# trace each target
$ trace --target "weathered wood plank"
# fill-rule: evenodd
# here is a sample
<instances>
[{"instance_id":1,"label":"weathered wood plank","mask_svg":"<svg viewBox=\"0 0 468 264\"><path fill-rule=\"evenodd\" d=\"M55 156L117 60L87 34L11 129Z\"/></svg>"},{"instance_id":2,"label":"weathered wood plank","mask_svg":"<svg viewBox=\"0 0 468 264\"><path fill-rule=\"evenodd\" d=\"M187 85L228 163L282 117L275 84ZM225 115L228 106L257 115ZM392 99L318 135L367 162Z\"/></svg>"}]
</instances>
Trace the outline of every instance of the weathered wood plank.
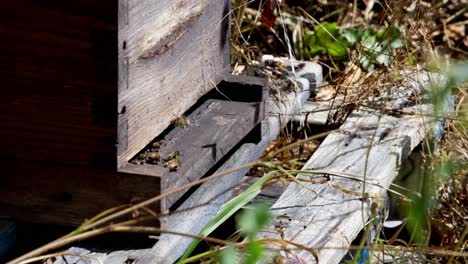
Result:
<instances>
[{"instance_id":1,"label":"weathered wood plank","mask_svg":"<svg viewBox=\"0 0 468 264\"><path fill-rule=\"evenodd\" d=\"M86 217L91 217L99 213L103 210L124 204L129 204L153 197L156 190L160 190L161 186L160 178L142 175L118 173L105 169L97 169L84 166L74 166L17 160L3 160L2 165L4 177L0 177L0 206L2 215L11 216L14 220L41 223L49 223L61 225L80 225ZM152 210L159 211L159 204L155 204Z\"/></svg>"},{"instance_id":2,"label":"weathered wood plank","mask_svg":"<svg viewBox=\"0 0 468 264\"><path fill-rule=\"evenodd\" d=\"M163 228L169 230L177 230L180 232L191 234L198 234L208 221L213 218L224 203L228 201L233 188L248 171L248 169L243 169L219 179L208 182L200 187L178 210L182 210L183 212L173 214L169 217L161 219ZM184 251L193 240L189 238L175 235L162 234L159 241L152 249L150 257L144 255L143 259L151 259L151 263L171 263L178 259ZM259 158L266 147L265 142L261 142L259 145L251 143L245 144L221 167L219 171L234 168L237 166L251 162Z\"/></svg>"},{"instance_id":3,"label":"weathered wood plank","mask_svg":"<svg viewBox=\"0 0 468 264\"><path fill-rule=\"evenodd\" d=\"M119 0L119 13L124 15L119 17L119 71L118 122L119 132L118 155L118 167L122 166L139 151L166 128L175 117L182 114L224 77L229 64L229 0L219 1L197 0L159 1L143 0Z\"/></svg>"},{"instance_id":4,"label":"weathered wood plank","mask_svg":"<svg viewBox=\"0 0 468 264\"><path fill-rule=\"evenodd\" d=\"M407 78L415 77L408 85L393 89L387 98L393 99L379 106L391 109L400 109L406 112L415 114L397 116L378 112L374 110L363 108L353 113L341 127L342 131L331 134L323 142L304 167L305 170L327 172L331 173L327 175L299 175L298 178L309 180L315 177L330 176L329 184L315 184L304 182L305 188L297 184L291 184L272 207L272 212L275 217L275 226L271 226L260 234L258 238L276 238L288 240L317 250L319 263L338 263L347 252L347 248L364 226L369 216L369 210L372 203L379 203L379 196L382 196L398 172L401 163L411 151L424 137L428 129L427 124L433 120L417 113L427 114L431 106L412 103L410 95L420 94L423 86L427 85L434 75L421 74L416 76L407 76ZM315 262L315 258L311 253L292 248L297 255L308 263ZM367 183L331 175L333 173L349 175ZM275 229L281 223L282 230ZM368 195L362 196L363 191ZM380 187L371 184L378 184Z\"/></svg>"},{"instance_id":5,"label":"weathered wood plank","mask_svg":"<svg viewBox=\"0 0 468 264\"><path fill-rule=\"evenodd\" d=\"M329 114L334 112L340 106L339 99L334 102L332 100L326 101L307 101L299 114L295 115L293 119L296 122L301 123L301 124L305 122L311 125L325 125L327 121Z\"/></svg>"},{"instance_id":6,"label":"weathered wood plank","mask_svg":"<svg viewBox=\"0 0 468 264\"><path fill-rule=\"evenodd\" d=\"M262 131L263 135L261 141L255 144L245 144L217 171L221 171L237 167L256 160L262 155L268 144L277 137L281 129L293 115L301 109L304 101L310 96L310 90L316 88L322 79L322 74L320 66L314 63L307 63L310 68L309 71L314 76L308 79L304 78L298 78L298 82L302 84L302 90L288 94L281 103L270 97L267 98L266 112L268 116L262 123ZM187 201L183 203L180 209L194 208L193 209L174 214L162 220L162 225L164 229L177 231L189 234L198 234L208 222L219 210L222 206L232 195L235 187L248 170L242 170L226 176L203 184ZM162 234L160 240L153 248L150 255L144 257L144 261L151 260L149 263L171 263L178 259L193 240L192 238L166 234Z\"/></svg>"},{"instance_id":7,"label":"weathered wood plank","mask_svg":"<svg viewBox=\"0 0 468 264\"><path fill-rule=\"evenodd\" d=\"M304 102L309 98L311 89L316 89L322 80L322 73L321 68L318 64L312 63L308 63L308 68L309 78L298 78L297 80L303 88L296 92L292 92L286 95L280 103L269 95L266 101L265 111L268 117L263 120L261 124L262 128L262 137L259 143L247 143L241 146L239 150L234 153L218 171L239 167L249 162L254 161L260 157L270 142L277 137L281 129L295 113L299 112L302 107ZM235 187L243 177L247 170L242 170L203 184L179 207L180 211L161 219L162 228L168 230L173 230L184 233L195 235L199 233L202 229L219 210L226 201L231 198ZM171 263L178 259L193 240L187 237L165 234L161 234L160 240L150 251L132 252L133 255L137 255L136 262L141 264L152 263ZM123 262L117 261L107 263L123 264ZM233 77L228 80L233 80L238 79L238 77ZM182 209L194 208L190 210L182 210ZM123 254L123 259L128 255Z\"/></svg>"},{"instance_id":8,"label":"weathered wood plank","mask_svg":"<svg viewBox=\"0 0 468 264\"><path fill-rule=\"evenodd\" d=\"M386 264L399 263L414 264L423 263L427 263L427 257L424 253L418 252L407 252L396 249L387 249L384 251L374 251L370 252L371 256L370 260L372 264L373 263L379 263Z\"/></svg>"},{"instance_id":9,"label":"weathered wood plank","mask_svg":"<svg viewBox=\"0 0 468 264\"><path fill-rule=\"evenodd\" d=\"M175 116L185 111L202 95L220 81L229 62L229 15L229 1L186 0L171 1L107 0L96 2L91 0L71 1L43 1L19 0L2 4L0 12L1 54L0 76L5 87L0 102L0 144L2 148L0 165L6 168L5 174L10 176L0 178L0 201L2 213L42 222L49 220L54 223L75 224L100 210L131 201L133 197L144 199L160 190L159 180L149 177L146 186L139 175L133 180L120 180L122 174L114 172L117 164L116 141L120 153L133 146L158 135ZM41 209L49 214L38 215ZM126 107L129 100L135 103ZM116 123L121 127L117 134ZM118 106L118 92L121 99ZM120 183L128 184L128 189Z\"/></svg>"},{"instance_id":10,"label":"weathered wood plank","mask_svg":"<svg viewBox=\"0 0 468 264\"><path fill-rule=\"evenodd\" d=\"M10 2L3 2L0 11L0 33L2 37L0 44L0 78L4 87L0 101L0 144L2 148L0 152L2 159L17 159L86 166L115 168L116 160L115 149L117 93L117 49L116 45L117 2L112 0L96 1L91 0L69 1L43 1L39 3L31 0L19 0Z\"/></svg>"},{"instance_id":11,"label":"weathered wood plank","mask_svg":"<svg viewBox=\"0 0 468 264\"><path fill-rule=\"evenodd\" d=\"M254 204L263 202L268 204L273 205L281 195L290 183L288 182L274 182L274 183L264 186L258 196L253 199L252 203ZM257 177L254 177L246 175L235 189L234 188L233 196L236 196L240 194L253 184L261 178Z\"/></svg>"},{"instance_id":12,"label":"weathered wood plank","mask_svg":"<svg viewBox=\"0 0 468 264\"><path fill-rule=\"evenodd\" d=\"M239 142L263 119L262 102L252 103L216 100L209 100L186 118L189 123L188 127L177 127L166 136L161 142L162 146L159 152L162 159L176 152L180 154L175 158L180 162L180 167L175 171L170 171L163 176L162 193L166 193L185 184L195 181L204 175L226 154ZM161 202L163 212L168 211L170 206L174 204L184 193L180 192L179 193L165 197Z\"/></svg>"},{"instance_id":13,"label":"weathered wood plank","mask_svg":"<svg viewBox=\"0 0 468 264\"><path fill-rule=\"evenodd\" d=\"M122 250L104 253L98 252L93 252L89 250L77 247L73 247L67 250L67 254L57 258L57 260L53 263L58 264L63 264L78 263L82 264L109 263L117 263L121 264L134 263L136 259L144 253L149 251L151 249L127 250Z\"/></svg>"}]
</instances>

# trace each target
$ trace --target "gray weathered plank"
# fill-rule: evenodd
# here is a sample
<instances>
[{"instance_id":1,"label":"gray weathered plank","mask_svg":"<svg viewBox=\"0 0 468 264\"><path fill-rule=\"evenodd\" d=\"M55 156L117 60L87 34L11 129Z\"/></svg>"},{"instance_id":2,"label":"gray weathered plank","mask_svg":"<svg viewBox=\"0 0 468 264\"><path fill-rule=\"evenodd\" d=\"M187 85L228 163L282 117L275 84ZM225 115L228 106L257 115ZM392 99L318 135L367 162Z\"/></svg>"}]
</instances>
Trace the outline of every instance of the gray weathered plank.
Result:
<instances>
[{"instance_id":1,"label":"gray weathered plank","mask_svg":"<svg viewBox=\"0 0 468 264\"><path fill-rule=\"evenodd\" d=\"M320 66L314 63L307 63L311 70L312 78L297 78L301 84L303 89L297 92L291 92L280 102L275 101L275 99L268 97L265 111L269 115L262 123L262 131L263 135L261 141L256 144L245 144L217 171L222 171L240 166L258 159L262 154L270 142L277 137L281 129L293 115L301 109L304 101L309 97L311 89L315 89L322 79L322 74ZM242 170L212 181L203 184L187 201L183 203L180 209L195 208L192 210L183 211L180 213L176 213L162 220L162 225L164 229L171 230L191 234L198 234L202 229L219 210L222 206L232 195L233 190L248 170ZM193 239L181 236L162 234L159 242L154 246L150 256L145 256L144 259L154 261L150 263L172 263L180 257Z\"/></svg>"},{"instance_id":2,"label":"gray weathered plank","mask_svg":"<svg viewBox=\"0 0 468 264\"><path fill-rule=\"evenodd\" d=\"M118 39L119 57L118 134L118 167L122 166L170 124L171 120L183 113L216 84L222 79L229 64L229 0L219 1L197 0L163 0L159 1L145 0L119 0L119 35Z\"/></svg>"},{"instance_id":3,"label":"gray weathered plank","mask_svg":"<svg viewBox=\"0 0 468 264\"><path fill-rule=\"evenodd\" d=\"M269 116L262 121L262 137L259 143L247 143L241 146L218 171L235 168L258 159L271 141L277 137L281 129L293 115L302 109L304 101L309 98L311 88L315 89L322 80L322 74L321 67L314 63L306 63L313 77L296 79L303 89L288 94L279 102L270 96L266 99L265 113ZM194 235L198 234L228 199L232 197L232 192L247 171L242 170L202 184L178 209L181 211L161 219L161 224L163 229L175 231ZM167 234L161 234L159 242L150 250L132 251L127 254L123 252L118 253L119 259L111 262L107 261L105 263L123 264L122 260L130 257L140 264L153 263L171 263L178 259L193 240L187 237ZM105 256L95 257L100 261L109 259ZM81 254L85 257L94 253L87 251ZM191 210L181 210L181 209L194 208ZM93 263L89 261L84 263Z\"/></svg>"},{"instance_id":4,"label":"gray weathered plank","mask_svg":"<svg viewBox=\"0 0 468 264\"><path fill-rule=\"evenodd\" d=\"M399 166L409 153L424 137L428 129L427 124L434 120L418 113L427 114L430 109L429 105L421 105L411 101L409 94L420 94L423 86L428 84L433 75L414 75L406 78L416 77L408 85L394 88L388 96L394 99L380 105L394 110L399 109L417 114L396 116L364 108L354 112L341 127L342 131L330 134L319 147L304 167L305 170L327 172L330 179L329 184L315 184L304 182L305 188L297 184L291 184L272 207L272 212L275 218L274 224L259 234L258 238L275 238L288 240L317 250L319 263L338 263L347 252L347 248L364 226L369 216L369 209L372 203L380 203L379 198L371 198L382 196L397 174ZM315 257L308 252L292 248L296 255L308 262L315 262ZM331 175L331 173L350 175L361 180L365 179L366 183ZM323 174L314 176L302 174L298 176L299 180L325 176ZM370 198L361 195L364 191ZM283 226L281 231L274 227ZM371 184L379 184L382 188Z\"/></svg>"},{"instance_id":5,"label":"gray weathered plank","mask_svg":"<svg viewBox=\"0 0 468 264\"><path fill-rule=\"evenodd\" d=\"M208 100L194 112L187 117L189 123L188 127L177 127L166 136L161 142L162 146L159 153L162 157L166 157L172 153L179 152L180 168L176 171L171 171L163 176L162 193L166 193L185 184L195 181L204 175L225 155L253 129L263 118L263 114L260 102L254 103L214 100ZM184 194L180 192L166 197L161 202L161 210L165 212Z\"/></svg>"},{"instance_id":6,"label":"gray weathered plank","mask_svg":"<svg viewBox=\"0 0 468 264\"><path fill-rule=\"evenodd\" d=\"M340 106L339 99L334 101L330 100L328 101L307 101L299 114L294 116L293 121L303 124L302 123L306 122L311 125L325 125L327 121L330 112L334 112Z\"/></svg>"},{"instance_id":7,"label":"gray weathered plank","mask_svg":"<svg viewBox=\"0 0 468 264\"><path fill-rule=\"evenodd\" d=\"M151 249L127 250L122 250L105 253L97 252L93 252L89 250L77 247L73 247L67 250L67 254L57 257L57 260L53 263L58 264L68 264L72 263L79 264L117 263L124 264L128 263L132 263L141 255L150 250Z\"/></svg>"},{"instance_id":8,"label":"gray weathered plank","mask_svg":"<svg viewBox=\"0 0 468 264\"><path fill-rule=\"evenodd\" d=\"M248 169L243 169L225 176L220 179L214 180L202 185L179 209L183 211L161 219L163 229L171 230L191 234L198 234L203 228L209 220L213 218L224 203L228 201L233 188L248 171ZM193 240L189 238L175 235L165 234L161 234L160 239L153 248L149 256L144 256L144 259L151 259L151 263L171 263L178 259ZM240 165L254 161L260 157L264 149L267 145L265 140L259 144L248 143L243 145L220 169L219 171L234 168Z\"/></svg>"},{"instance_id":9,"label":"gray weathered plank","mask_svg":"<svg viewBox=\"0 0 468 264\"><path fill-rule=\"evenodd\" d=\"M254 199L251 203L253 204L260 203L266 203L270 205L273 205L281 195L290 183L288 182L282 182L278 181L267 185L263 187L260 193ZM246 175L239 184L234 190L233 196L236 196L240 194L253 184L261 178L257 177L254 177Z\"/></svg>"},{"instance_id":10,"label":"gray weathered plank","mask_svg":"<svg viewBox=\"0 0 468 264\"><path fill-rule=\"evenodd\" d=\"M427 263L427 257L424 253L418 252L407 252L396 249L385 249L385 251L375 251L371 252L371 263L380 263L384 264L401 263L410 264Z\"/></svg>"}]
</instances>

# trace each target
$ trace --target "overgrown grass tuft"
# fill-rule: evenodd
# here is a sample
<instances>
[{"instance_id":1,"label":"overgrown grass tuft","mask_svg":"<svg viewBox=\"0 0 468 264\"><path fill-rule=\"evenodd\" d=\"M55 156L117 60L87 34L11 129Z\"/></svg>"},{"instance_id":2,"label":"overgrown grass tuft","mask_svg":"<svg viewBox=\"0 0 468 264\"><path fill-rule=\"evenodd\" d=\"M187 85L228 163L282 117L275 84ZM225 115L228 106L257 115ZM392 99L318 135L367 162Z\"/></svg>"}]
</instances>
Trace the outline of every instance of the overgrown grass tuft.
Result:
<instances>
[{"instance_id":1,"label":"overgrown grass tuft","mask_svg":"<svg viewBox=\"0 0 468 264\"><path fill-rule=\"evenodd\" d=\"M441 126L434 137L426 139L420 152L424 159L420 165L419 184L410 191L422 194L398 210L406 212L405 228L411 237L395 236L390 241L381 238L377 243L390 246L443 247L448 250L463 252L467 250L468 182L467 175L468 147L467 118L467 61L468 39L465 28L468 23L468 11L465 1L456 0L440 1L292 1L258 1L234 0L235 5L239 7L233 27L233 63L234 69L257 65L256 60L262 53L288 57L292 55L297 59L318 61L324 66L327 84L317 96L322 100L332 100L339 96L344 98L339 105L348 112L360 107L365 100L387 91L404 80L400 72L435 71L442 72L448 79L446 86L436 88L430 97L434 106L434 116L447 118L441 120L445 125ZM449 257L433 257L425 251L423 260L464 262L463 258ZM345 118L329 119L329 125L339 125ZM449 100L453 107L446 108ZM375 109L382 112L387 109Z\"/></svg>"}]
</instances>

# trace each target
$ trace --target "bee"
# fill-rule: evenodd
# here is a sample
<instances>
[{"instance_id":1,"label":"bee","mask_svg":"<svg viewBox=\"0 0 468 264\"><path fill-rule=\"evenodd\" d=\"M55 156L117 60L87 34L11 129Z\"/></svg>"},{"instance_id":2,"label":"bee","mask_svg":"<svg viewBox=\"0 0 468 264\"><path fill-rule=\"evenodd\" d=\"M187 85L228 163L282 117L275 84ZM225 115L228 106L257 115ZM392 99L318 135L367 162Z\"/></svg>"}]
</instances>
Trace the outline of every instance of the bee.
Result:
<instances>
[{"instance_id":1,"label":"bee","mask_svg":"<svg viewBox=\"0 0 468 264\"><path fill-rule=\"evenodd\" d=\"M172 153L171 151L165 159L165 161L168 161L169 160L178 158L180 155L179 151L173 151Z\"/></svg>"},{"instance_id":2,"label":"bee","mask_svg":"<svg viewBox=\"0 0 468 264\"><path fill-rule=\"evenodd\" d=\"M170 153L169 154L165 159L165 166L169 168L170 171L177 171L180 167L180 161L179 159L180 155L179 151L174 151Z\"/></svg>"},{"instance_id":3,"label":"bee","mask_svg":"<svg viewBox=\"0 0 468 264\"><path fill-rule=\"evenodd\" d=\"M156 141L152 143L152 148L157 149L159 149L161 147L161 143L158 141Z\"/></svg>"},{"instance_id":4,"label":"bee","mask_svg":"<svg viewBox=\"0 0 468 264\"><path fill-rule=\"evenodd\" d=\"M140 153L138 157L140 160L145 160L147 157L147 153L145 152L141 153Z\"/></svg>"},{"instance_id":5,"label":"bee","mask_svg":"<svg viewBox=\"0 0 468 264\"><path fill-rule=\"evenodd\" d=\"M190 121L186 118L182 116L177 116L176 118L172 120L172 124L177 127L180 127L184 128L189 126L190 125Z\"/></svg>"},{"instance_id":6,"label":"bee","mask_svg":"<svg viewBox=\"0 0 468 264\"><path fill-rule=\"evenodd\" d=\"M170 171L177 171L180 167L181 164L180 163L179 159L171 159L166 162L166 166L168 167Z\"/></svg>"},{"instance_id":7,"label":"bee","mask_svg":"<svg viewBox=\"0 0 468 264\"><path fill-rule=\"evenodd\" d=\"M148 160L154 163L158 161L160 158L160 156L158 152L149 152L147 156Z\"/></svg>"}]
</instances>

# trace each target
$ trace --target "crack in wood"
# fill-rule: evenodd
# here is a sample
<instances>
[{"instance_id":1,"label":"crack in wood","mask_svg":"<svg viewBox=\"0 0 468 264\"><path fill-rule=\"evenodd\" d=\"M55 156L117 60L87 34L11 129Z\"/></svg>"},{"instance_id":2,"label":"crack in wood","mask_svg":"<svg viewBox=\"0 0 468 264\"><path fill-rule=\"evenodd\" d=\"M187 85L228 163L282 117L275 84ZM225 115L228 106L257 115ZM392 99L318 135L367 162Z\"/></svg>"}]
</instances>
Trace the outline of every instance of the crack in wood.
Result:
<instances>
[{"instance_id":1,"label":"crack in wood","mask_svg":"<svg viewBox=\"0 0 468 264\"><path fill-rule=\"evenodd\" d=\"M141 54L138 59L150 59L163 53L170 49L191 27L194 23L196 19L202 15L203 11L206 6L202 5L198 5L187 10L180 10L176 11L181 13L174 14L172 10L168 13L161 14L160 16L170 18L164 21L170 21L168 26L164 26L163 32L148 33L145 41L143 42L145 46ZM180 9L185 6L178 3Z\"/></svg>"}]
</instances>

